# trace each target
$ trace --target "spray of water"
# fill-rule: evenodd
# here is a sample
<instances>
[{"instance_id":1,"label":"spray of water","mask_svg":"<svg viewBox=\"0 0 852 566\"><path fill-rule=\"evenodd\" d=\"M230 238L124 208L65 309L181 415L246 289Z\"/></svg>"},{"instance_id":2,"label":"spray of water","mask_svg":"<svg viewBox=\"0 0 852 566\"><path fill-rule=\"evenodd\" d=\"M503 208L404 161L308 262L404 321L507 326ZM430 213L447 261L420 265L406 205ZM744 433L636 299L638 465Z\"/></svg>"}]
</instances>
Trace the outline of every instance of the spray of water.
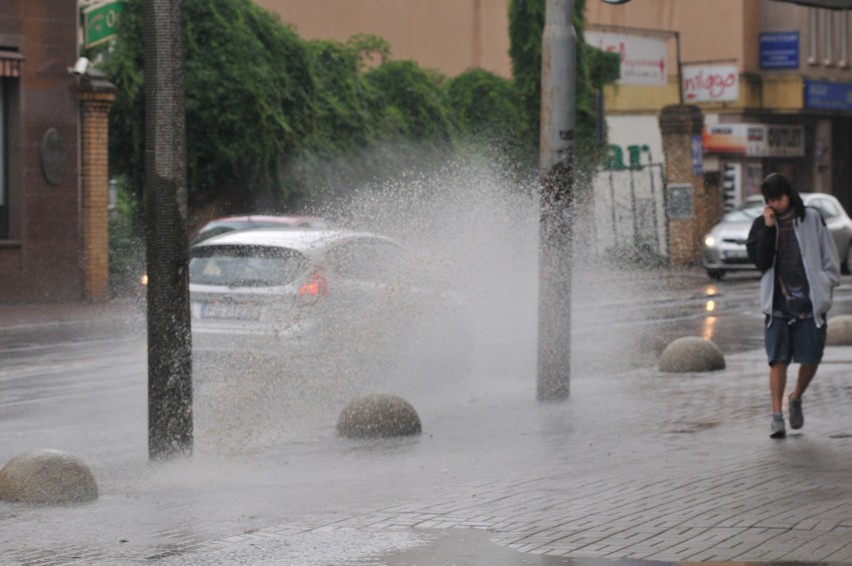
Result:
<instances>
[{"instance_id":1,"label":"spray of water","mask_svg":"<svg viewBox=\"0 0 852 566\"><path fill-rule=\"evenodd\" d=\"M364 393L388 393L402 396L419 408L433 403L474 398L509 387L520 388L518 394L532 396L536 378L538 290L539 202L537 181L522 183L494 158L466 157L424 160L419 167L400 171L391 178L352 186L342 179L338 186L325 187L325 201L306 212L324 217L338 227L384 235L402 244L406 251L401 265L388 277L379 299L349 306L321 325L320 332L302 344L304 354L272 360L249 353L195 369L199 375L197 423L202 424L198 445L211 438L216 451L243 450L314 430L331 435L336 417L348 401ZM617 325L618 310L606 309L613 297L610 284L620 276L600 261L591 244L590 183L579 180L576 191L572 359L573 377L610 369L618 361L628 360L632 337ZM411 290L421 288L453 295L454 300L411 301Z\"/></svg>"},{"instance_id":2,"label":"spray of water","mask_svg":"<svg viewBox=\"0 0 852 566\"><path fill-rule=\"evenodd\" d=\"M338 227L390 236L404 247L402 262L388 278L381 299L351 306L323 325L321 356L306 355L316 344L305 344L305 359L271 360L250 354L196 367L198 404L197 421L216 439L216 451L275 441L293 432L292 422L331 425L345 403L362 393L385 392L404 396L416 406L453 396L472 395L474 380L488 380L487 388L498 386L501 381L534 385L537 294L538 199L535 185L519 184L506 170L486 159L469 157L398 173L394 179L328 189L336 198L309 212L326 218ZM411 300L412 295L421 298L428 289L429 301Z\"/></svg>"}]
</instances>

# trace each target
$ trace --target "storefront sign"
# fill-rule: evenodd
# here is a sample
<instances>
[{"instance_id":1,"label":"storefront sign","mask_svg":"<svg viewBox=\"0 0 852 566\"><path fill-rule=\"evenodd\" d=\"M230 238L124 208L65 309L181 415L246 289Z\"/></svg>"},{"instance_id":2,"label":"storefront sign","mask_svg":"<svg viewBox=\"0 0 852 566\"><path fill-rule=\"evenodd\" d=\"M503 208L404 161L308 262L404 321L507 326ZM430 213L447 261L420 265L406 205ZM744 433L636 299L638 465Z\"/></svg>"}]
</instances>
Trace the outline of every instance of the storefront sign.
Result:
<instances>
[{"instance_id":1,"label":"storefront sign","mask_svg":"<svg viewBox=\"0 0 852 566\"><path fill-rule=\"evenodd\" d=\"M666 47L665 40L637 35L588 30L584 34L586 43L603 51L620 53L620 74L619 84L627 84L653 86L665 86L667 82Z\"/></svg>"},{"instance_id":2,"label":"storefront sign","mask_svg":"<svg viewBox=\"0 0 852 566\"><path fill-rule=\"evenodd\" d=\"M717 65L710 64L706 65L684 65L682 69L684 98L688 102L709 102L732 101L739 99L739 78L737 66L732 64Z\"/></svg>"},{"instance_id":3,"label":"storefront sign","mask_svg":"<svg viewBox=\"0 0 852 566\"><path fill-rule=\"evenodd\" d=\"M852 83L838 83L823 81L805 80L805 108L811 109L828 110L852 111Z\"/></svg>"},{"instance_id":4,"label":"storefront sign","mask_svg":"<svg viewBox=\"0 0 852 566\"><path fill-rule=\"evenodd\" d=\"M608 158L604 161L605 168L617 170L627 168L638 170L649 164L663 162L664 155L658 118L654 116L606 116L607 136L610 143Z\"/></svg>"},{"instance_id":5,"label":"storefront sign","mask_svg":"<svg viewBox=\"0 0 852 566\"><path fill-rule=\"evenodd\" d=\"M777 33L761 33L759 42L760 58L760 70L785 69L797 69L799 66L799 32L779 32Z\"/></svg>"},{"instance_id":6,"label":"storefront sign","mask_svg":"<svg viewBox=\"0 0 852 566\"><path fill-rule=\"evenodd\" d=\"M705 126L703 136L704 154L721 154L744 155L755 152L754 148L749 151L748 143L750 139L756 142L763 142L763 132L762 128L757 128L749 135L746 124L714 124Z\"/></svg>"},{"instance_id":7,"label":"storefront sign","mask_svg":"<svg viewBox=\"0 0 852 566\"><path fill-rule=\"evenodd\" d=\"M740 123L736 124L713 124L705 127L703 138L704 154L717 154L740 155L748 157L799 157L804 156L804 127L799 125L782 125L748 124Z\"/></svg>"},{"instance_id":8,"label":"storefront sign","mask_svg":"<svg viewBox=\"0 0 852 566\"><path fill-rule=\"evenodd\" d=\"M112 39L117 35L117 24L120 13L123 7L123 0L116 0L114 1L107 1L98 3L94 3L83 10L85 26L85 47L90 48Z\"/></svg>"},{"instance_id":9,"label":"storefront sign","mask_svg":"<svg viewBox=\"0 0 852 566\"><path fill-rule=\"evenodd\" d=\"M799 157L804 156L804 128L800 126L770 125L767 127L766 145L767 151L766 156L771 157Z\"/></svg>"}]
</instances>

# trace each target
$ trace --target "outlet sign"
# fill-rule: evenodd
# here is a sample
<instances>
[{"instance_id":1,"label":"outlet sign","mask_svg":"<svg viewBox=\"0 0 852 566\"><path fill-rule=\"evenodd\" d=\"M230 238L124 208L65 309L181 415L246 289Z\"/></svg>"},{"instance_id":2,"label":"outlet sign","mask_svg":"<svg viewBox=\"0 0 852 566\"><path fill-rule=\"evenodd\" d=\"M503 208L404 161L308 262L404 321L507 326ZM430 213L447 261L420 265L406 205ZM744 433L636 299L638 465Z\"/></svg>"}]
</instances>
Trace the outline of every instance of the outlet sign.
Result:
<instances>
[{"instance_id":1,"label":"outlet sign","mask_svg":"<svg viewBox=\"0 0 852 566\"><path fill-rule=\"evenodd\" d=\"M734 123L730 124L714 124L705 126L703 137L704 154L715 154L740 155L748 157L801 157L805 155L804 138L804 127L800 125L762 124Z\"/></svg>"}]
</instances>

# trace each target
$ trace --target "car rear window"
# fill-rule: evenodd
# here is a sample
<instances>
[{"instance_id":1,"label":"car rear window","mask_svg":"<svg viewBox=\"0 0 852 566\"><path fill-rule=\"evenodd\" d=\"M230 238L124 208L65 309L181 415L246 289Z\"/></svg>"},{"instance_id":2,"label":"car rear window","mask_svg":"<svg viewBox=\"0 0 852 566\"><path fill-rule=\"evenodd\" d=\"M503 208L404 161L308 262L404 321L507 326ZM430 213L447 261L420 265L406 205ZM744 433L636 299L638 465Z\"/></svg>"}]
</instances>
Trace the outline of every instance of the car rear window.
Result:
<instances>
[{"instance_id":1,"label":"car rear window","mask_svg":"<svg viewBox=\"0 0 852 566\"><path fill-rule=\"evenodd\" d=\"M189 267L190 273L190 282L195 284L256 287L285 285L292 282L306 267L306 259L300 252L287 248L264 246L230 245L200 246L192 250Z\"/></svg>"}]
</instances>

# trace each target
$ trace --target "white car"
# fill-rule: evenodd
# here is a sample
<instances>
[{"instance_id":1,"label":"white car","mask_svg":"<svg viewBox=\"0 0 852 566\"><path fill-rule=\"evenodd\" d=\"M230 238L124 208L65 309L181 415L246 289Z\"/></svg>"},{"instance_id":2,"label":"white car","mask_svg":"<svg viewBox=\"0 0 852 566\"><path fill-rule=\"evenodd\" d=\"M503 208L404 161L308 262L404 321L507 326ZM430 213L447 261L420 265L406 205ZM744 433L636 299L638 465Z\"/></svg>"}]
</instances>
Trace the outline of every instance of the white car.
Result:
<instances>
[{"instance_id":1,"label":"white car","mask_svg":"<svg viewBox=\"0 0 852 566\"><path fill-rule=\"evenodd\" d=\"M435 362L465 363L471 354L471 326L463 300L452 290L433 279L407 250L393 239L370 233L331 229L264 229L233 231L204 240L191 248L189 265L193 354L220 358L275 356L292 365L310 366L333 358L342 364L369 361L375 366L415 351ZM466 367L456 367L454 371L466 371Z\"/></svg>"},{"instance_id":2,"label":"white car","mask_svg":"<svg viewBox=\"0 0 852 566\"><path fill-rule=\"evenodd\" d=\"M253 215L229 216L215 219L208 222L201 228L192 240L192 245L214 236L230 231L266 227L297 228L330 228L329 224L323 219L318 217L301 215Z\"/></svg>"},{"instance_id":3,"label":"white car","mask_svg":"<svg viewBox=\"0 0 852 566\"><path fill-rule=\"evenodd\" d=\"M762 213L765 200L760 196L752 196L736 209L724 215L721 221L714 226L704 239L704 264L711 279L720 280L726 272L738 270L755 270L756 266L749 260L746 248L746 241L754 219ZM852 240L852 222L840 203L834 196L821 193L800 193L805 205L816 209L823 217L836 245L841 262L841 272L848 275L850 266L848 257Z\"/></svg>"}]
</instances>

